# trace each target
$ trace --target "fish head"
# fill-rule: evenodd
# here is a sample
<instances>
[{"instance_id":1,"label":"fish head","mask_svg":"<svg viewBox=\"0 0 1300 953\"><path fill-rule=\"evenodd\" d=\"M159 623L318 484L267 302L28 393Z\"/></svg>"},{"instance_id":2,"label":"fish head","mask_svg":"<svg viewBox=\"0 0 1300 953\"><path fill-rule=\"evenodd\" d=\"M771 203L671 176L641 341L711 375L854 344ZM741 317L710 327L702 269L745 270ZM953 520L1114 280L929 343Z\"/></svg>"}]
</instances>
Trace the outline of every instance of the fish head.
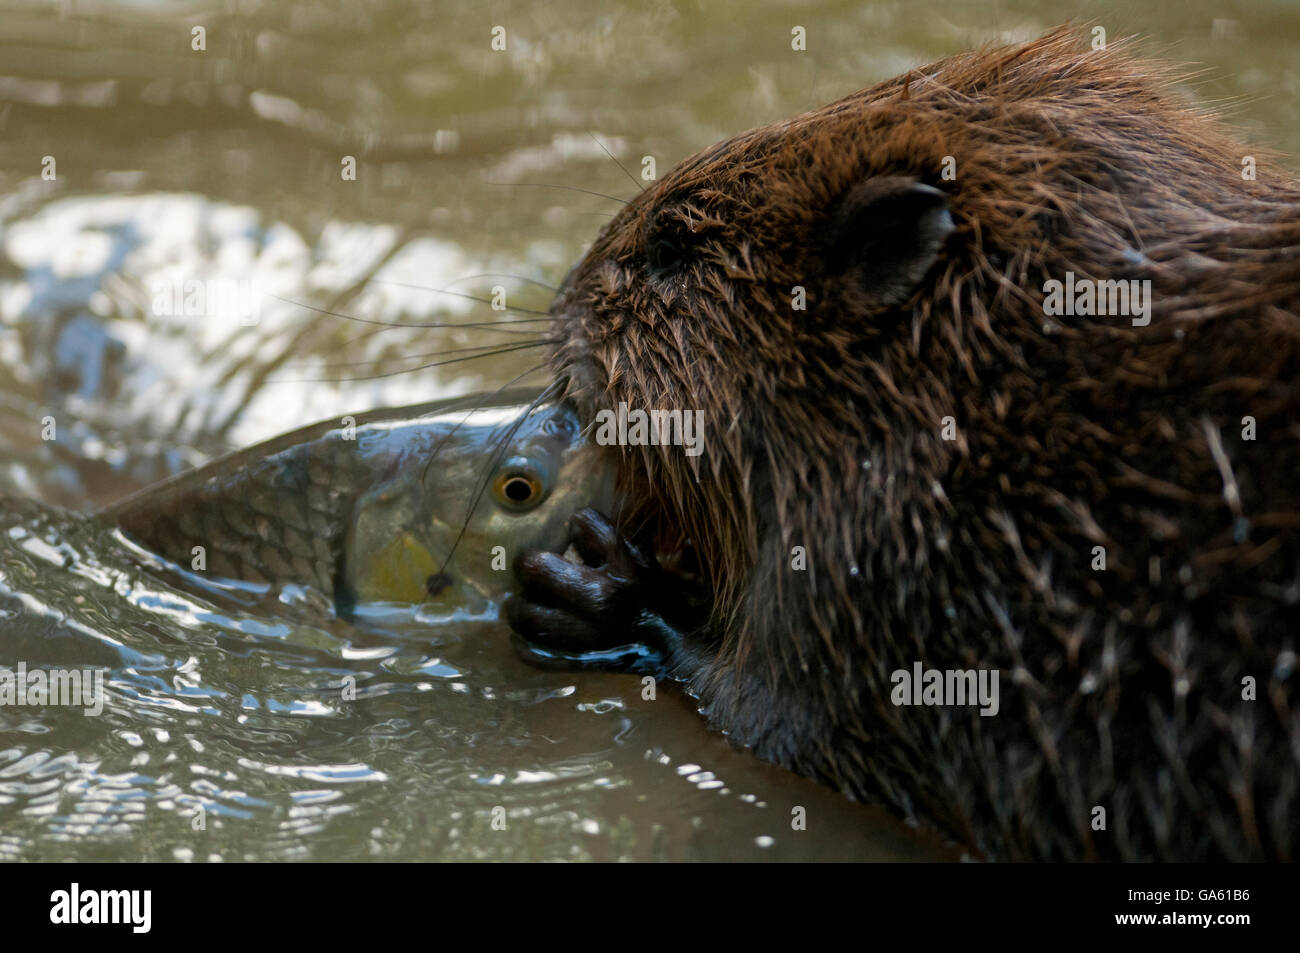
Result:
<instances>
[{"instance_id":1,"label":"fish head","mask_svg":"<svg viewBox=\"0 0 1300 953\"><path fill-rule=\"evenodd\" d=\"M403 454L394 454L388 477L359 498L345 548L346 586L355 602L432 603L437 610L480 612L512 590L514 556L530 549L560 550L566 545L570 516L587 505L609 512L614 502L614 460L584 433L574 407L566 402L513 408L513 414L475 413L452 424L429 425Z\"/></svg>"}]
</instances>

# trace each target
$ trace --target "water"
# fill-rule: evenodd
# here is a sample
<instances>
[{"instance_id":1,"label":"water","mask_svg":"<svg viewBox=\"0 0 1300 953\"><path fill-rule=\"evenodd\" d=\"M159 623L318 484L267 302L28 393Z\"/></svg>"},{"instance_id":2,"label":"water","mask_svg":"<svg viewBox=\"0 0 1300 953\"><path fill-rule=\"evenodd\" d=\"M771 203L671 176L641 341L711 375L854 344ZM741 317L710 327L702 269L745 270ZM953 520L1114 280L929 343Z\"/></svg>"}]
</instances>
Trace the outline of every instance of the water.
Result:
<instances>
[{"instance_id":1,"label":"water","mask_svg":"<svg viewBox=\"0 0 1300 953\"><path fill-rule=\"evenodd\" d=\"M322 313L408 323L489 321L504 316L479 302L501 284L512 307L545 310L550 293L652 156L660 169L725 135L811 107L925 61L984 42L1026 39L1069 17L1095 17L1110 33L1145 32L1174 59L1208 68L1187 90L1228 105L1246 140L1294 154L1300 147L1300 5L1264 2L1236 15L1209 1L1140 9L1121 3L950 3L772 2L565 4L382 3L0 2L0 494L0 664L102 668L107 674L105 711L91 718L74 708L0 706L0 857L7 859L900 859L950 855L885 816L755 760L706 728L692 701L665 685L648 701L635 677L539 671L518 661L493 610L474 618L428 618L412 607L378 608L353 624L314 616L291 591L258 596L181 590L109 531L75 516L186 466L320 418L499 387L541 360L535 349L398 374L460 347L527 341L535 323L488 329L384 329ZM209 287L251 283L267 294L255 318L188 299L187 280ZM790 28L808 28L808 53L790 51ZM508 50L490 50L492 26L505 26ZM793 807L807 809L807 831L791 830ZM206 51L191 50L193 27L206 29ZM355 182L340 177L347 156L357 159Z\"/></svg>"},{"instance_id":2,"label":"water","mask_svg":"<svg viewBox=\"0 0 1300 953\"><path fill-rule=\"evenodd\" d=\"M0 666L16 672L20 664L106 671L104 710L87 716L83 707L0 706L0 859L53 860L555 859L880 858L925 856L925 848L887 817L760 763L708 732L681 694L663 688L649 701L633 677L542 672L517 660L493 609L478 617L429 618L413 607L374 607L354 625L321 618L315 625L291 605L244 594L243 609L230 598L182 591L134 558L127 543L76 517L13 500L0 509ZM808 813L808 831L790 830L795 807Z\"/></svg>"}]
</instances>

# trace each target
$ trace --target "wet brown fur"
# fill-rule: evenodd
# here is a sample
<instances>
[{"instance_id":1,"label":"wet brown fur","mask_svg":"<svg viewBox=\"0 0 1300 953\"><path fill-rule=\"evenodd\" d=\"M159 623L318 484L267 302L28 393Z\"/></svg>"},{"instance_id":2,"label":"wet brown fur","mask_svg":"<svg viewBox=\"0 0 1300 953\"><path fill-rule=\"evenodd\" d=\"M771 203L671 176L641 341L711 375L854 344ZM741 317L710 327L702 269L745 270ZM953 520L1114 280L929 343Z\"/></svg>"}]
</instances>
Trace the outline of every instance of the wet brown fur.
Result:
<instances>
[{"instance_id":1,"label":"wet brown fur","mask_svg":"<svg viewBox=\"0 0 1300 953\"><path fill-rule=\"evenodd\" d=\"M1064 29L1028 44L955 56L788 121L742 134L686 160L616 217L568 279L552 310L564 342L554 359L587 417L607 406L704 410L706 452L693 460L674 447L621 450L630 497L691 537L714 591L714 622L699 649L677 660L715 725L763 757L940 827L992 858L1295 858L1300 717L1293 707L1300 599L1300 192L1289 174L1261 163L1256 182L1240 178L1245 149L1170 95L1170 73L1134 58L1125 44L1098 53ZM875 310L861 288L826 274L836 206L854 185L882 175L914 177L945 192L956 227L931 270L903 307ZM982 719L973 708L895 707L889 673L917 661L929 668L994 668L1001 673L1001 713ZM1148 328L1121 318L1044 317L1042 283L1070 271L1094 279L1151 279L1155 308ZM664 232L690 238L684 267L666 275L647 264L647 244ZM807 288L808 311L790 309L792 286ZM808 571L791 570L793 546L807 547ZM1257 701L1242 701L1242 677L1257 680ZM1106 547L1106 572L1092 570L1093 546ZM957 180L940 179L944 156L956 158ZM1258 421L1255 442L1241 439L1245 415ZM957 440L941 439L941 420L955 417ZM1106 808L1106 830L1093 830L1093 806Z\"/></svg>"}]
</instances>

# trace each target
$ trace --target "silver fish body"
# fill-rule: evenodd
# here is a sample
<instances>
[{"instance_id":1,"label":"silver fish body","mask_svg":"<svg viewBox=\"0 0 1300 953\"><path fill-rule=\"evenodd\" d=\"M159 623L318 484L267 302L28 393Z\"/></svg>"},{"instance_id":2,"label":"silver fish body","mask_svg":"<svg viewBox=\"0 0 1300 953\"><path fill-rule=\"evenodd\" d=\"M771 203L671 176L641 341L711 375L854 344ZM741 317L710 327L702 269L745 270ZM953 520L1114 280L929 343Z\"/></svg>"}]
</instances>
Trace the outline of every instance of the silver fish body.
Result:
<instances>
[{"instance_id":1,"label":"silver fish body","mask_svg":"<svg viewBox=\"0 0 1300 953\"><path fill-rule=\"evenodd\" d=\"M450 609L503 595L510 589L513 556L526 549L563 547L571 514L585 506L608 507L613 499L613 467L583 433L573 408L564 402L534 405L538 393L515 390L490 398L458 398L318 423L235 453L140 491L96 514L144 547L195 573L275 586L296 582L325 594L343 611L365 602L433 602Z\"/></svg>"}]
</instances>

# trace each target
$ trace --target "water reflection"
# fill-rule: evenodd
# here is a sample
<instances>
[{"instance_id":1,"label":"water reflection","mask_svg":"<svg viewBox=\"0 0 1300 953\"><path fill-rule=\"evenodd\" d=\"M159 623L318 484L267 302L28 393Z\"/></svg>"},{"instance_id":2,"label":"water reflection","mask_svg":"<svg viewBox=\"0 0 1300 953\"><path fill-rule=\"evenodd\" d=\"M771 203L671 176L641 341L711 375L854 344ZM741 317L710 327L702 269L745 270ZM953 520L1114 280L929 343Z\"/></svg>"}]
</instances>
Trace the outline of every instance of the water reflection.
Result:
<instances>
[{"instance_id":1,"label":"water reflection","mask_svg":"<svg viewBox=\"0 0 1300 953\"><path fill-rule=\"evenodd\" d=\"M439 618L408 607L374 607L350 623L310 616L301 593L184 592L147 568L125 541L33 500L85 510L222 451L325 417L497 387L533 364L523 354L382 376L431 362L421 355L512 339L502 330L383 327L334 315L407 325L474 322L500 317L480 301L502 284L512 306L537 310L632 184L647 155L660 167L739 129L795 113L930 59L987 41L1023 39L1074 15L1152 35L1178 57L1216 70L1199 94L1239 101L1247 136L1294 153L1300 148L1300 75L1293 56L1300 11L1280 5L1234 21L1209 0L1153 11L1112 3L942 3L776 2L503 4L493 12L511 36L508 54L493 54L479 3L456 2L135 3L0 1L0 494L0 621L0 663L103 667L108 673L103 715L62 708L0 707L0 859L857 859L927 857L932 850L884 817L759 763L707 731L689 700L667 690L647 703L636 679L536 671L515 658L493 611ZM185 281L255 281L270 294L255 326L236 315L186 314ZM790 55L791 23L808 27L809 55ZM157 290L179 284L179 306L156 307ZM808 810L808 832L789 829L794 805ZM193 26L206 27L207 50L191 49ZM355 180L341 177L345 156L358 160ZM57 177L41 178L44 157L56 159ZM57 421L54 439L41 439L44 418Z\"/></svg>"}]
</instances>

